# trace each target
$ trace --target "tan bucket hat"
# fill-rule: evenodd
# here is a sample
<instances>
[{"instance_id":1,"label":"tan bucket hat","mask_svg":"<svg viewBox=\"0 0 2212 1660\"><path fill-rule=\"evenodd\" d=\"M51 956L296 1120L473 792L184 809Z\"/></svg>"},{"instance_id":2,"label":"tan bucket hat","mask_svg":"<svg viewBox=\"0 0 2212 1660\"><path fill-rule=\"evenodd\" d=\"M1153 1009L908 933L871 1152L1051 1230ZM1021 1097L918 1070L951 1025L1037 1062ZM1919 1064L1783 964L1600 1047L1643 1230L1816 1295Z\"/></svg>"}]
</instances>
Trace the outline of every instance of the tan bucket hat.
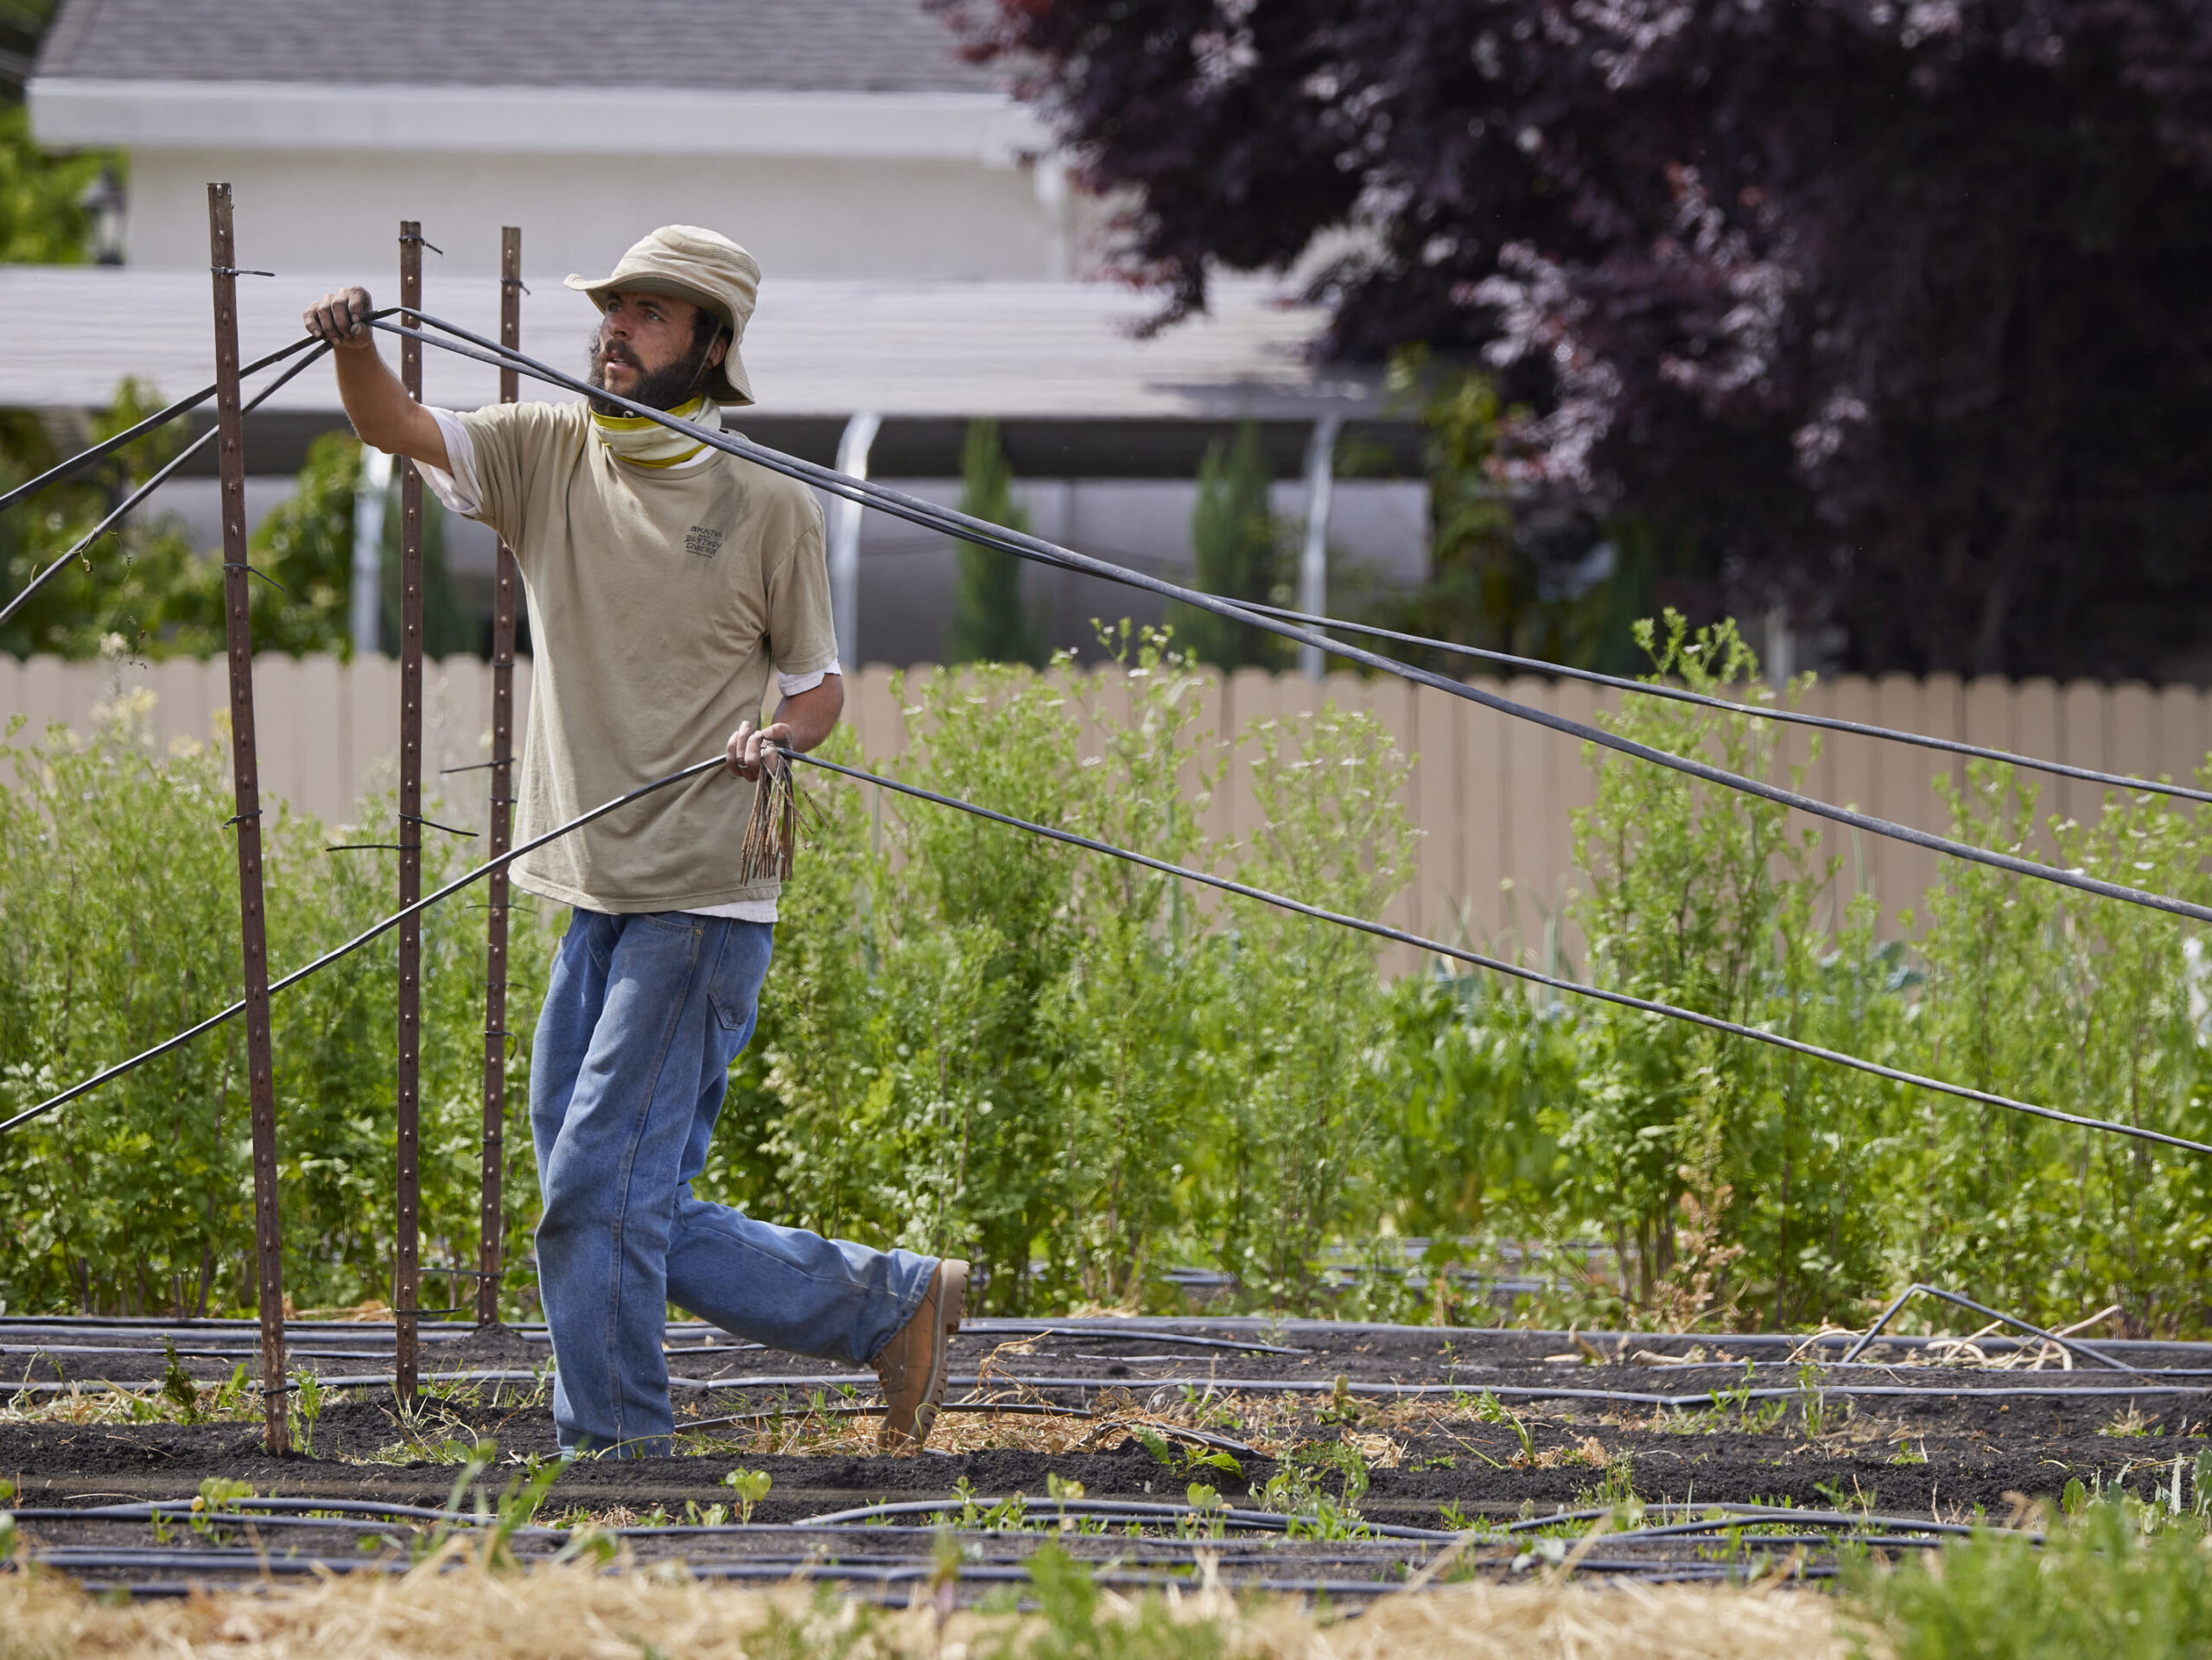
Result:
<instances>
[{"instance_id":1,"label":"tan bucket hat","mask_svg":"<svg viewBox=\"0 0 2212 1660\"><path fill-rule=\"evenodd\" d=\"M731 340L718 375L705 387L709 395L723 405L747 405L755 401L738 348L757 300L761 270L753 257L740 245L710 229L673 224L658 228L629 248L608 277L595 281L573 273L565 279L567 287L587 294L603 310L612 292L633 290L666 294L697 304L721 320L731 331Z\"/></svg>"}]
</instances>

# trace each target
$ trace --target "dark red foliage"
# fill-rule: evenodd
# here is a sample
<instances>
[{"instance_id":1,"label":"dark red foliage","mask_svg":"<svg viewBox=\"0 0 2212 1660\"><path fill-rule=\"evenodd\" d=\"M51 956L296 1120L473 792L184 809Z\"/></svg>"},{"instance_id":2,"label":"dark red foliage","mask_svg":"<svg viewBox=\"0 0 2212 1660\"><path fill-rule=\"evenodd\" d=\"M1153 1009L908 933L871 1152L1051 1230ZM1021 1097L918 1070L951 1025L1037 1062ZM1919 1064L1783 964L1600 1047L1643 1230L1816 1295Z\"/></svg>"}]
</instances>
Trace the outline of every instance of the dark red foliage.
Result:
<instances>
[{"instance_id":1,"label":"dark red foliage","mask_svg":"<svg viewBox=\"0 0 2212 1660\"><path fill-rule=\"evenodd\" d=\"M1284 267L1340 242L1316 283L1335 308L1335 348L1361 357L1414 340L1480 353L1535 410L1506 459L1510 470L1690 527L1715 557L1739 608L1787 596L1803 621L1840 624L1850 667L2113 675L2212 668L2212 0L938 0L980 54L1020 65L1099 188L1128 195L1129 270L1166 289L1172 315L1204 305L1208 269Z\"/></svg>"}]
</instances>

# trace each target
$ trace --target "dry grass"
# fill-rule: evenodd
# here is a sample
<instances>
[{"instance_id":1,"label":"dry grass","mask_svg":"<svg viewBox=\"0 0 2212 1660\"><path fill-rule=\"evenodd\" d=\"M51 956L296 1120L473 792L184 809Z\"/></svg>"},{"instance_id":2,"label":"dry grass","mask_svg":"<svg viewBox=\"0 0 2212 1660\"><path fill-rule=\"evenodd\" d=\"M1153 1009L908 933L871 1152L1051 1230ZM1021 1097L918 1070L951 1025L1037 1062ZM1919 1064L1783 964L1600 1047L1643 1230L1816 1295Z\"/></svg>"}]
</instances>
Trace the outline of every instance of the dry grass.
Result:
<instances>
[{"instance_id":1,"label":"dry grass","mask_svg":"<svg viewBox=\"0 0 2212 1660\"><path fill-rule=\"evenodd\" d=\"M1036 1631L1013 1617L956 1613L941 1629L933 1611L919 1607L882 1614L791 1591L762 1593L647 1573L603 1574L571 1566L502 1577L468 1568L391 1578L370 1574L248 1594L224 1593L106 1608L59 1581L36 1576L0 1577L0 1660L60 1660L60 1657L219 1657L232 1660L639 1660L656 1655L699 1660L787 1660L833 1653L856 1660L980 1660ZM1804 1590L1466 1585L1383 1600L1362 1618L1325 1624L1287 1603L1240 1610L1211 1592L1176 1600L1169 1611L1179 1625L1212 1624L1217 1640L1198 1644L1230 1660L1840 1660L1849 1650L1829 1599ZM1102 1618L1127 1619L1134 1606L1103 1595Z\"/></svg>"}]
</instances>

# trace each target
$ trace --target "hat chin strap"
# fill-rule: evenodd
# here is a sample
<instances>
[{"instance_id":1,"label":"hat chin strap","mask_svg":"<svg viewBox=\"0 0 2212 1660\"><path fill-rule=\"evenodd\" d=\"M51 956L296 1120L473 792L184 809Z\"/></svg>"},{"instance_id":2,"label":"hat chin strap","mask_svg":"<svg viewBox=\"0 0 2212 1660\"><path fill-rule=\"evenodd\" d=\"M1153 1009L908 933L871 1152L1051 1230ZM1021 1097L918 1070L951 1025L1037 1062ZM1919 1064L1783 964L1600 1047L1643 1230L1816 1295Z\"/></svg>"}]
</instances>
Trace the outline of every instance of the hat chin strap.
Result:
<instances>
[{"instance_id":1,"label":"hat chin strap","mask_svg":"<svg viewBox=\"0 0 2212 1660\"><path fill-rule=\"evenodd\" d=\"M728 329L718 323L716 330L699 354L699 361L691 382L686 391L690 393L703 393L707 378L721 366L713 359L715 345L728 339L734 347L734 341ZM722 363L727 364L728 353L726 349Z\"/></svg>"}]
</instances>

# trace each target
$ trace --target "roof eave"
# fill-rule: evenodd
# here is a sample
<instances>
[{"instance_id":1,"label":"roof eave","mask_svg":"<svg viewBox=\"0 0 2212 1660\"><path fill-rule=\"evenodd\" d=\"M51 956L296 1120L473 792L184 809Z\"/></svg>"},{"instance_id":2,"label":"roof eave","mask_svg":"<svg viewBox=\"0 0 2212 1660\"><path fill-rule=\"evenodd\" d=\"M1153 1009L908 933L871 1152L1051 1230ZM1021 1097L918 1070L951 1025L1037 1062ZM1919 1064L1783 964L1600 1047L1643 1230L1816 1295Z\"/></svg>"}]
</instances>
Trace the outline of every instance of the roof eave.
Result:
<instances>
[{"instance_id":1,"label":"roof eave","mask_svg":"<svg viewBox=\"0 0 2212 1660\"><path fill-rule=\"evenodd\" d=\"M968 92L804 92L656 87L540 86L439 86L248 81L115 80L39 75L26 88L34 134L46 148L273 149L312 147L330 151L804 156L847 159L972 161L1001 167L1052 149L1051 136L1033 111L1001 93Z\"/></svg>"}]
</instances>

